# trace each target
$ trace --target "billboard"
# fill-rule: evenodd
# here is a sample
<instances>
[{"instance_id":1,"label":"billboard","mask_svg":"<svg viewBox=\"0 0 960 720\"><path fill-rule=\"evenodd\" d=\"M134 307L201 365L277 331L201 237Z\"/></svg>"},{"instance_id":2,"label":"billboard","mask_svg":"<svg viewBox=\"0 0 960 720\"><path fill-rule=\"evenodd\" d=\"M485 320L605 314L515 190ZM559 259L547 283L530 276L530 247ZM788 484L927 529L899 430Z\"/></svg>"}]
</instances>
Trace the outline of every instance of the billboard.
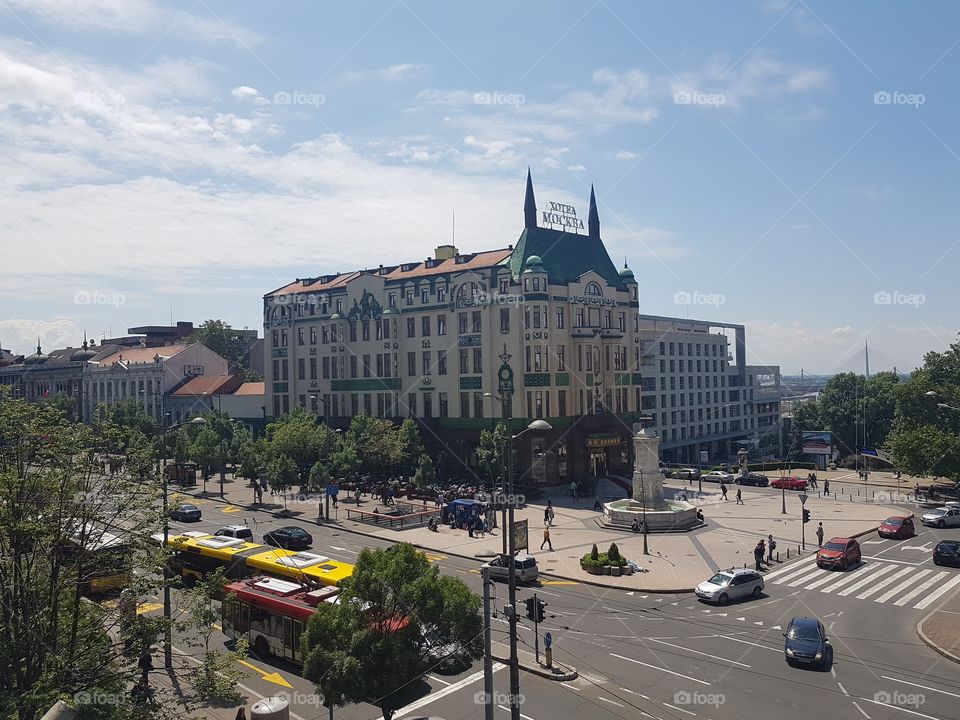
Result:
<instances>
[{"instance_id":1,"label":"billboard","mask_svg":"<svg viewBox=\"0 0 960 720\"><path fill-rule=\"evenodd\" d=\"M826 455L828 456L832 454L832 433L828 431L804 431L802 434L802 451L804 454L817 455Z\"/></svg>"}]
</instances>

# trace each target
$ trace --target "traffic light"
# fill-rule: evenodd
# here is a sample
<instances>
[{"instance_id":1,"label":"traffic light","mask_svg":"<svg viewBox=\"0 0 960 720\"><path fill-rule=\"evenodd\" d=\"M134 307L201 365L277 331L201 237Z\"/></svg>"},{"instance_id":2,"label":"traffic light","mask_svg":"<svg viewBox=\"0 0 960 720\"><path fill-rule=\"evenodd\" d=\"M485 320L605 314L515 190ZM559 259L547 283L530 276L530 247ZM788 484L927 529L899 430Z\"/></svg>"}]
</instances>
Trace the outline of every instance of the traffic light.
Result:
<instances>
[{"instance_id":1,"label":"traffic light","mask_svg":"<svg viewBox=\"0 0 960 720\"><path fill-rule=\"evenodd\" d=\"M545 619L545 609L546 605L545 601L537 599L536 602L536 623L542 623Z\"/></svg>"},{"instance_id":2,"label":"traffic light","mask_svg":"<svg viewBox=\"0 0 960 720\"><path fill-rule=\"evenodd\" d=\"M810 521L810 512L809 510L804 508L802 511L802 523L806 523Z\"/></svg>"},{"instance_id":3,"label":"traffic light","mask_svg":"<svg viewBox=\"0 0 960 720\"><path fill-rule=\"evenodd\" d=\"M530 597L525 600L526 610L526 616L529 620L534 621L536 617L535 602L535 598Z\"/></svg>"}]
</instances>

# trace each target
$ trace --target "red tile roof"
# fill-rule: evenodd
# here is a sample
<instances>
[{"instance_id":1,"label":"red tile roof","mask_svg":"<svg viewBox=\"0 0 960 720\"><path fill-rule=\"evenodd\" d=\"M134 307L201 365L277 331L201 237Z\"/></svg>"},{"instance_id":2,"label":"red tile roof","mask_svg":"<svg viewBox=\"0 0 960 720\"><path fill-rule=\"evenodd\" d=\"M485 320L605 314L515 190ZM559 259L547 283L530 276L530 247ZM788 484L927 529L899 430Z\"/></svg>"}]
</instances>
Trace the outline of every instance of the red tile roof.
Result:
<instances>
[{"instance_id":1,"label":"red tile roof","mask_svg":"<svg viewBox=\"0 0 960 720\"><path fill-rule=\"evenodd\" d=\"M170 394L177 397L189 396L194 397L199 396L221 394L228 394L241 385L241 380L239 375L220 375L216 376L197 376L190 379Z\"/></svg>"},{"instance_id":2,"label":"red tile roof","mask_svg":"<svg viewBox=\"0 0 960 720\"><path fill-rule=\"evenodd\" d=\"M265 382L244 382L232 394L236 396L265 395Z\"/></svg>"},{"instance_id":3,"label":"red tile roof","mask_svg":"<svg viewBox=\"0 0 960 720\"><path fill-rule=\"evenodd\" d=\"M137 347L133 348L120 346L116 347L115 352L102 357L94 363L103 366L111 366L121 360L126 363L153 363L156 355L166 358L172 357L186 349L189 345L173 345L160 347Z\"/></svg>"}]
</instances>

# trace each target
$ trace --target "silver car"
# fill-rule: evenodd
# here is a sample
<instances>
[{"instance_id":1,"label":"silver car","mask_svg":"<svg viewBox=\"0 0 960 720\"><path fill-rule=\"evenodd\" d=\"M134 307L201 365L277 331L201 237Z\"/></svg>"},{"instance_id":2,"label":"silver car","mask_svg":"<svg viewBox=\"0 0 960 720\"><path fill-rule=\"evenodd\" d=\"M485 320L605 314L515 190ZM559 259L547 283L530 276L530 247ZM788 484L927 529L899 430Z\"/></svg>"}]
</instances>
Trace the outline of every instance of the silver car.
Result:
<instances>
[{"instance_id":1,"label":"silver car","mask_svg":"<svg viewBox=\"0 0 960 720\"><path fill-rule=\"evenodd\" d=\"M950 527L960 527L960 504L953 502L949 502L945 506L929 511L921 516L921 520L924 525L934 526L939 528Z\"/></svg>"},{"instance_id":2,"label":"silver car","mask_svg":"<svg viewBox=\"0 0 960 720\"><path fill-rule=\"evenodd\" d=\"M535 556L527 554L517 554L515 558L515 563L516 577L519 582L532 582L539 576L539 570ZM490 575L491 579L505 581L509 579L509 562L507 558L499 556L483 564L490 569Z\"/></svg>"},{"instance_id":3,"label":"silver car","mask_svg":"<svg viewBox=\"0 0 960 720\"><path fill-rule=\"evenodd\" d=\"M695 593L700 599L725 605L732 600L760 597L764 589L764 581L761 575L754 570L744 569L731 569L723 571L718 571L714 576L698 585L695 589Z\"/></svg>"}]
</instances>

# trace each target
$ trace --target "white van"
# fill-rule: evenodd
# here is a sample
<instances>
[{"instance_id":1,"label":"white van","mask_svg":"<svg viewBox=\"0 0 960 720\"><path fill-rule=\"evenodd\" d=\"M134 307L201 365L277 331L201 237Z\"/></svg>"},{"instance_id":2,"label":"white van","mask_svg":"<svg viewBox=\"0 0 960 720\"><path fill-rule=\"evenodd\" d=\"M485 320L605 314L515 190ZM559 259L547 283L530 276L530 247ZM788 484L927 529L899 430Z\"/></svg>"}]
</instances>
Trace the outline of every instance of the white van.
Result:
<instances>
[{"instance_id":1,"label":"white van","mask_svg":"<svg viewBox=\"0 0 960 720\"><path fill-rule=\"evenodd\" d=\"M539 570L536 558L529 554L516 554L515 559L516 577L519 582L532 582L539 576ZM509 577L509 560L499 555L483 565L490 569L490 577L494 579L508 581Z\"/></svg>"}]
</instances>

